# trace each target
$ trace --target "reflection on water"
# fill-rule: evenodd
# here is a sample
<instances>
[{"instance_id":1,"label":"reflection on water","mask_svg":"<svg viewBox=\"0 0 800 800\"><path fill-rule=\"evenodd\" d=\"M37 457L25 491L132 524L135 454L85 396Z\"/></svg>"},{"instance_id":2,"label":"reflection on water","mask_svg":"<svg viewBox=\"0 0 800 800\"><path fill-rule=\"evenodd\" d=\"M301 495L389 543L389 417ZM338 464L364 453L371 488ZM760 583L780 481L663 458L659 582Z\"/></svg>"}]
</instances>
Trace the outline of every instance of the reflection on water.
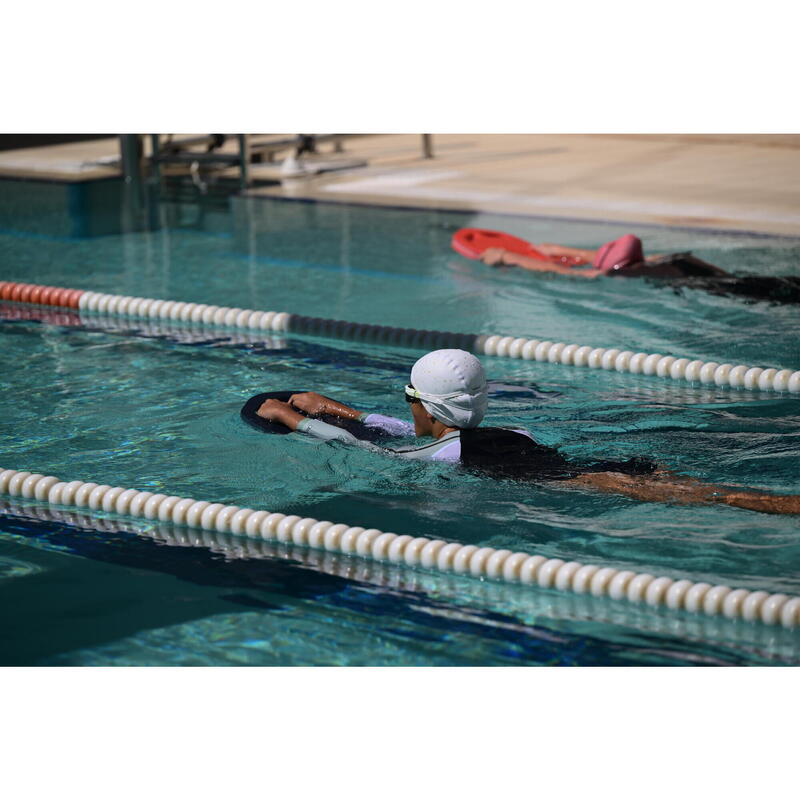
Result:
<instances>
[{"instance_id":1,"label":"reflection on water","mask_svg":"<svg viewBox=\"0 0 800 800\"><path fill-rule=\"evenodd\" d=\"M8 580L25 577L36 574L43 571L41 567L33 563L7 557L0 556L0 581Z\"/></svg>"},{"instance_id":2,"label":"reflection on water","mask_svg":"<svg viewBox=\"0 0 800 800\"><path fill-rule=\"evenodd\" d=\"M681 614L598 598L440 574L305 548L147 521L95 517L26 501L0 503L8 518L64 523L57 530L32 527L27 532L38 546L69 546L75 553L99 547L98 534L104 531L111 546L117 536L134 534L178 550L175 556L159 559L157 550L131 560L132 542L116 558L140 568L177 572L184 580L205 582L198 564L192 569L193 552L214 554L236 569L229 572L217 561L220 586L244 609L236 613L223 613L165 628L156 627L102 646L56 656L48 664L301 664L618 663L733 664L737 663L800 664L800 640L796 631L697 615ZM287 595L274 592L279 584L299 601L287 603ZM333 584L320 583L319 574L343 579ZM259 564L274 565L268 573L256 568Z\"/></svg>"}]
</instances>

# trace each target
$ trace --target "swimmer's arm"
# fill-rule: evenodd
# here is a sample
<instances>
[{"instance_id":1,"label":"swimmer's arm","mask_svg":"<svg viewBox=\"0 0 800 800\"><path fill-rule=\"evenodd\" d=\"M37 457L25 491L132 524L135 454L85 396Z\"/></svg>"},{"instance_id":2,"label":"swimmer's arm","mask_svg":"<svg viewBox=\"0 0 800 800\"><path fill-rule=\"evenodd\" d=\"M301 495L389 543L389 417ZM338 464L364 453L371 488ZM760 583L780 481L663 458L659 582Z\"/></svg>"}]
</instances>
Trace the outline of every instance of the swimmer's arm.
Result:
<instances>
[{"instance_id":1,"label":"swimmer's arm","mask_svg":"<svg viewBox=\"0 0 800 800\"><path fill-rule=\"evenodd\" d=\"M553 273L577 277L590 278L596 278L602 275L602 271L593 267L579 268L546 262L511 253L504 257L505 262L530 271Z\"/></svg>"},{"instance_id":2,"label":"swimmer's arm","mask_svg":"<svg viewBox=\"0 0 800 800\"><path fill-rule=\"evenodd\" d=\"M597 251L580 248L576 248L547 243L539 243L535 245L538 250L546 255L559 257L563 256L580 258L590 264L594 261Z\"/></svg>"},{"instance_id":3,"label":"swimmer's arm","mask_svg":"<svg viewBox=\"0 0 800 800\"><path fill-rule=\"evenodd\" d=\"M292 430L297 430L298 426L305 418L287 403L274 399L267 399L259 408L256 412L257 415L265 419L281 423Z\"/></svg>"},{"instance_id":4,"label":"swimmer's arm","mask_svg":"<svg viewBox=\"0 0 800 800\"><path fill-rule=\"evenodd\" d=\"M499 248L488 248L480 259L491 266L499 266L504 265L517 266L530 271L553 273L588 278L595 278L600 276L603 272L592 267L583 269L579 269L527 257Z\"/></svg>"},{"instance_id":5,"label":"swimmer's arm","mask_svg":"<svg viewBox=\"0 0 800 800\"><path fill-rule=\"evenodd\" d=\"M307 434L315 438L326 440L337 440L349 444L362 444L359 440L347 431L341 428L329 424L317 419L306 418L294 409L291 404L274 399L269 399L264 402L257 411L257 415L269 420L278 422L283 424L291 430Z\"/></svg>"},{"instance_id":6,"label":"swimmer's arm","mask_svg":"<svg viewBox=\"0 0 800 800\"><path fill-rule=\"evenodd\" d=\"M306 392L293 395L288 400L290 406L299 409L312 416L327 414L346 419L357 420L363 415L358 410L332 399L313 392Z\"/></svg>"},{"instance_id":7,"label":"swimmer's arm","mask_svg":"<svg viewBox=\"0 0 800 800\"><path fill-rule=\"evenodd\" d=\"M392 435L401 436L414 434L414 426L406 421L385 415L359 411L342 403L313 392L308 392L294 395L289 400L289 404L313 416L325 414L358 421L369 427L378 427Z\"/></svg>"},{"instance_id":8,"label":"swimmer's arm","mask_svg":"<svg viewBox=\"0 0 800 800\"><path fill-rule=\"evenodd\" d=\"M322 440L329 441L335 440L346 444L355 445L368 445L369 443L362 442L349 432L336 426L326 423L321 420L301 417L301 419L294 430Z\"/></svg>"},{"instance_id":9,"label":"swimmer's arm","mask_svg":"<svg viewBox=\"0 0 800 800\"><path fill-rule=\"evenodd\" d=\"M442 456L442 451L437 451L430 448L385 449L367 441L361 440L345 430L316 419L304 418L298 426L296 431L327 441L337 441L345 444L357 446L375 452L397 455L402 458L418 460L457 460L460 454L460 442L455 443L458 447L458 452L452 457ZM439 454L439 459L434 457Z\"/></svg>"}]
</instances>

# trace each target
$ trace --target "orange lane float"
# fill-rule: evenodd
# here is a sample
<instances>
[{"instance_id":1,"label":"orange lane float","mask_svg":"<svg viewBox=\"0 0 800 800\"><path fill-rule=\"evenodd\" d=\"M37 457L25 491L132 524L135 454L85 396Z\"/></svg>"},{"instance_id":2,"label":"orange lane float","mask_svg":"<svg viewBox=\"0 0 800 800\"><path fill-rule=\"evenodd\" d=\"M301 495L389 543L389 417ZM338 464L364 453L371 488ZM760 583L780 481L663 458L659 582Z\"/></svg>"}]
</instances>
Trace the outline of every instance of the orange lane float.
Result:
<instances>
[{"instance_id":1,"label":"orange lane float","mask_svg":"<svg viewBox=\"0 0 800 800\"><path fill-rule=\"evenodd\" d=\"M0 287L0 299L6 300L10 301L12 293L15 288L18 284L11 282L4 282Z\"/></svg>"},{"instance_id":2,"label":"orange lane float","mask_svg":"<svg viewBox=\"0 0 800 800\"><path fill-rule=\"evenodd\" d=\"M549 256L543 253L529 242L513 235L497 231L473 228L464 228L457 231L452 237L451 246L459 254L471 259L479 259L488 248L498 248L531 258L546 262L572 266L582 265L588 263L583 259L576 256Z\"/></svg>"},{"instance_id":3,"label":"orange lane float","mask_svg":"<svg viewBox=\"0 0 800 800\"><path fill-rule=\"evenodd\" d=\"M78 309L80 298L85 292L81 290L13 282L0 282L0 300L39 305L55 306L65 308Z\"/></svg>"}]
</instances>

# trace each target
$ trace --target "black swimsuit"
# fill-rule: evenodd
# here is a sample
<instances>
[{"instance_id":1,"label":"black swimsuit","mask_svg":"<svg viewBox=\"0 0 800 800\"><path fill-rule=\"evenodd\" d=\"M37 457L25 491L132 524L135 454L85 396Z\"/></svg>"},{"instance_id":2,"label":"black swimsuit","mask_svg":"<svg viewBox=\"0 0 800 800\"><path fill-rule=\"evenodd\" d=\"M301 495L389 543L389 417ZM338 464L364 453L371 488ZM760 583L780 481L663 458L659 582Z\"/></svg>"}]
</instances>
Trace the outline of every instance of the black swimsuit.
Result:
<instances>
[{"instance_id":1,"label":"black swimsuit","mask_svg":"<svg viewBox=\"0 0 800 800\"><path fill-rule=\"evenodd\" d=\"M629 475L650 475L658 466L648 459L639 457L624 461L602 461L579 464L569 461L554 448L537 443L527 436L505 428L477 428L461 430L461 463L469 469L495 477L520 479L569 480L581 474L601 472L616 472Z\"/></svg>"},{"instance_id":2,"label":"black swimsuit","mask_svg":"<svg viewBox=\"0 0 800 800\"><path fill-rule=\"evenodd\" d=\"M694 256L689 252L672 254L617 268L606 273L611 277L641 277L664 280L674 287L699 289L721 296L738 296L753 301L796 304L800 303L800 276L767 276L751 274L732 275Z\"/></svg>"},{"instance_id":3,"label":"black swimsuit","mask_svg":"<svg viewBox=\"0 0 800 800\"><path fill-rule=\"evenodd\" d=\"M686 278L673 284L680 287L700 289L716 295L741 297L753 302L758 301L786 304L800 304L800 276L764 276L752 274L706 278Z\"/></svg>"}]
</instances>

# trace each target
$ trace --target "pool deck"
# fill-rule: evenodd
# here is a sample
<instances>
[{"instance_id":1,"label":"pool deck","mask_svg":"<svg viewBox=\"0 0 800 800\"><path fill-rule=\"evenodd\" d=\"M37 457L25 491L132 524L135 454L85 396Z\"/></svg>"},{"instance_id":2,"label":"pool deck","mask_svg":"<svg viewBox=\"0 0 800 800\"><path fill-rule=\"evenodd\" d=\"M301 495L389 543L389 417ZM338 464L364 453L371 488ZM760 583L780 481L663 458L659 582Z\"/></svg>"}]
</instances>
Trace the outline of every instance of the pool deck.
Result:
<instances>
[{"instance_id":1,"label":"pool deck","mask_svg":"<svg viewBox=\"0 0 800 800\"><path fill-rule=\"evenodd\" d=\"M800 237L800 135L675 134L433 134L433 159L423 159L419 134L362 136L346 141L343 155L330 154L330 145L321 146L319 160L360 159L368 165L279 182L278 164L253 165L254 180L273 182L252 188L248 194L396 206L439 208L577 219L603 219L672 226L743 230ZM118 168L109 163L119 152L116 138L46 147L0 152L0 177L32 177L47 180L83 181L118 175Z\"/></svg>"}]
</instances>

